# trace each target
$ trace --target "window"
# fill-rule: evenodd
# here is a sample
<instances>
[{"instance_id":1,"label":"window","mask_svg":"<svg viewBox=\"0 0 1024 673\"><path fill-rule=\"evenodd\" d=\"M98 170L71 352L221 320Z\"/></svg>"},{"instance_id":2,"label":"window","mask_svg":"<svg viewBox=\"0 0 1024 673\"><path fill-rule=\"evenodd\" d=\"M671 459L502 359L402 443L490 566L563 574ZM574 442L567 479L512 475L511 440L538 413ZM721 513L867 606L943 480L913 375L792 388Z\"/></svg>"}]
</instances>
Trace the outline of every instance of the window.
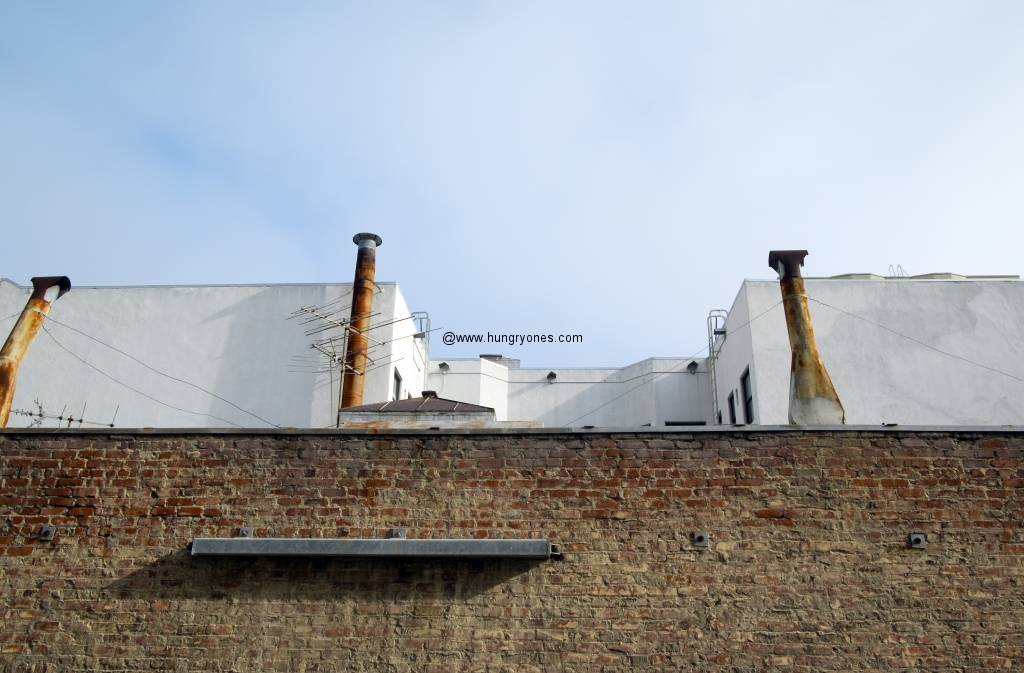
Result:
<instances>
[{"instance_id":1,"label":"window","mask_svg":"<svg viewBox=\"0 0 1024 673\"><path fill-rule=\"evenodd\" d=\"M736 425L736 412L735 397L733 392L730 392L728 399L728 404L729 418L730 424Z\"/></svg>"},{"instance_id":2,"label":"window","mask_svg":"<svg viewBox=\"0 0 1024 673\"><path fill-rule=\"evenodd\" d=\"M746 369L741 377L741 386L743 403L744 417L744 422L751 425L754 421L754 417L752 391L750 379L749 368Z\"/></svg>"},{"instance_id":3,"label":"window","mask_svg":"<svg viewBox=\"0 0 1024 673\"><path fill-rule=\"evenodd\" d=\"M397 400L401 399L402 385L402 378L397 369L397 367L394 372L393 400Z\"/></svg>"}]
</instances>

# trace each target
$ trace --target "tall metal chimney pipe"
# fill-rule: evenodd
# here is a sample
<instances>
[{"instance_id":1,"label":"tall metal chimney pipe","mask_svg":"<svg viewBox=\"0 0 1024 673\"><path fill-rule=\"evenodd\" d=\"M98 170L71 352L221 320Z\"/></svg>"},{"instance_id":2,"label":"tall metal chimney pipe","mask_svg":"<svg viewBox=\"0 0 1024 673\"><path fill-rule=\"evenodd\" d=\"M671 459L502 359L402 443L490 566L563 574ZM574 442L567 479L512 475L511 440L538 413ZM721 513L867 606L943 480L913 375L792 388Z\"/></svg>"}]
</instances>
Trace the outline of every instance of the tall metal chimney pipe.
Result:
<instances>
[{"instance_id":1,"label":"tall metal chimney pipe","mask_svg":"<svg viewBox=\"0 0 1024 673\"><path fill-rule=\"evenodd\" d=\"M22 360L27 354L51 307L52 302L70 290L72 286L67 276L32 277L33 291L19 318L0 351L0 428L7 426L16 386L17 372Z\"/></svg>"},{"instance_id":2,"label":"tall metal chimney pipe","mask_svg":"<svg viewBox=\"0 0 1024 673\"><path fill-rule=\"evenodd\" d=\"M790 390L789 423L796 425L845 425L845 412L817 349L809 309L804 282L800 269L808 252L804 250L770 251L769 266L779 273L781 290L792 353Z\"/></svg>"},{"instance_id":3,"label":"tall metal chimney pipe","mask_svg":"<svg viewBox=\"0 0 1024 673\"><path fill-rule=\"evenodd\" d=\"M374 290L375 260L376 247L382 245L382 238L371 233L358 233L352 239L358 246L355 276L345 360L346 368L341 404L342 408L362 405L368 347L367 333L369 328Z\"/></svg>"}]
</instances>

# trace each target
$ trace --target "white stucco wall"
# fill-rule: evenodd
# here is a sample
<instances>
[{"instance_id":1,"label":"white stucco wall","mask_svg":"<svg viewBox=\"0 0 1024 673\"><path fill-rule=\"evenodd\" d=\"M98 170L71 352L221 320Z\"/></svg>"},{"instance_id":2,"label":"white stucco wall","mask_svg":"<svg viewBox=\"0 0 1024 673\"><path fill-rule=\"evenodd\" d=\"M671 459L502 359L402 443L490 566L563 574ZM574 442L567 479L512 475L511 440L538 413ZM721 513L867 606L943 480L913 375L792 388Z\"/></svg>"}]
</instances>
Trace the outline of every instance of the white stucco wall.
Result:
<instances>
[{"instance_id":1,"label":"white stucco wall","mask_svg":"<svg viewBox=\"0 0 1024 673\"><path fill-rule=\"evenodd\" d=\"M1017 280L985 279L947 280L901 279L872 280L806 279L812 321L820 353L844 407L848 424L953 425L996 425L1024 423L1024 382L943 354L821 304L814 299L866 319L941 350L1024 379L1024 284ZM719 364L729 374L718 377L722 404L729 389L722 385L723 378L736 379L748 360L752 363L756 422L762 424L787 424L788 418L790 351L784 314L780 305L749 325L750 352L743 348L724 351ZM738 324L771 308L781 300L778 281L745 280L729 318Z\"/></svg>"},{"instance_id":2,"label":"white stucco wall","mask_svg":"<svg viewBox=\"0 0 1024 673\"><path fill-rule=\"evenodd\" d=\"M760 415L757 405L759 387L757 383L759 372L753 365L754 359L751 328L756 328L759 322L766 319L767 315L760 317L751 324L750 317L759 315L769 308L756 305L751 309L745 282L739 292L730 310L725 324L726 334L719 344L719 355L715 363L719 410L721 411L723 424L729 424L728 398L731 392L735 398L736 423L744 423L741 376L749 367L751 374L751 381L755 400L754 411L755 415L754 422L761 423ZM781 312L781 306L774 310Z\"/></svg>"},{"instance_id":3,"label":"white stucco wall","mask_svg":"<svg viewBox=\"0 0 1024 673\"><path fill-rule=\"evenodd\" d=\"M519 421L540 421L547 427L560 427L592 425L596 427L635 427L645 425L664 426L666 421L711 421L710 402L706 365L703 359L698 359L698 373L690 375L685 366L691 361L677 358L653 358L622 368L508 368L485 359L447 359L448 372L441 374L440 361L431 361L427 384L442 397L495 408L498 420ZM557 376L552 384L546 377L553 370Z\"/></svg>"},{"instance_id":4,"label":"white stucco wall","mask_svg":"<svg viewBox=\"0 0 1024 673\"><path fill-rule=\"evenodd\" d=\"M370 342L371 349L369 354L376 362L368 365L368 369L374 368L368 377L364 394L364 404L392 399L394 391L394 373L396 369L402 379L400 397L419 397L423 389L423 383L426 367L426 355L421 341L412 337L416 331L409 309L397 286L384 284L379 286L380 291L375 295L373 311L382 313L372 319L371 325L382 325L369 333L372 338L385 343L381 345ZM390 291L389 287L395 287L397 291Z\"/></svg>"},{"instance_id":5,"label":"white stucco wall","mask_svg":"<svg viewBox=\"0 0 1024 673\"><path fill-rule=\"evenodd\" d=\"M489 407L495 409L495 421L516 420L508 418L508 368L481 358L475 359L463 359L433 360L429 362L426 389L435 391L439 397ZM440 368L442 361L449 366L448 372L443 372Z\"/></svg>"},{"instance_id":6,"label":"white stucco wall","mask_svg":"<svg viewBox=\"0 0 1024 673\"><path fill-rule=\"evenodd\" d=\"M40 334L20 370L14 408L34 411L37 397L49 413L79 413L87 403L86 419L106 422L117 412L118 427L261 427L263 423L224 402L184 384L162 377L124 356L57 324L64 323L134 356L158 370L191 382L281 426L318 427L332 426L338 395L338 375L289 372L312 355L306 324L286 318L299 307L347 301L351 284L284 285L76 288L54 304L48 328L73 353L139 393L115 383L58 347L44 332ZM1024 285L1018 280L810 279L805 281L819 350L845 408L848 424L953 425L1024 424L1024 381L959 360L818 303L823 302L953 354L1024 380ZM539 421L548 427L582 426L611 427L665 426L666 422L713 422L706 360L698 359L698 374L687 373L688 359L652 358L621 368L555 368L555 384L547 382L547 368L510 368L482 358L446 360L451 370L442 376L438 361L428 361L403 296L394 283L379 283L373 306L372 347L364 403L391 400L395 369L403 379L403 398L431 388L443 397L493 407L498 421ZM749 279L742 284L726 323L727 335L717 362L719 402L726 423L728 393L736 396L738 422L743 422L740 376L750 367L756 424L787 424L790 352L778 281ZM19 315L31 290L0 279L0 318ZM28 425L30 419L12 415L10 427ZM14 325L13 317L0 324L4 337Z\"/></svg>"},{"instance_id":7,"label":"white stucco wall","mask_svg":"<svg viewBox=\"0 0 1024 673\"><path fill-rule=\"evenodd\" d=\"M20 369L13 407L34 411L37 397L49 413L59 414L65 408L77 418L86 403L85 419L108 422L117 410L117 427L267 427L262 422L190 386L162 377L128 358L57 324L56 320L122 350L163 373L186 380L278 425L300 427L321 427L333 424L338 395L338 374L290 373L299 360L317 355L309 346L317 336L305 336L308 326L286 318L301 306L318 306L340 299L339 308L347 305L352 284L75 288L53 304L48 329L69 350L111 377L165 403L194 413L174 410L110 380L58 347L45 332L40 333ZM370 352L383 365L367 373L364 401L370 403L388 400L395 365L418 396L422 379L416 368L414 338L391 340L415 329L409 319L370 331L371 337L388 343ZM373 302L374 324L409 316L405 302L395 283L380 283ZM0 318L20 313L31 290L4 279L0 281ZM9 427L27 426L31 419L12 414ZM0 322L0 333L5 339L17 318Z\"/></svg>"}]
</instances>

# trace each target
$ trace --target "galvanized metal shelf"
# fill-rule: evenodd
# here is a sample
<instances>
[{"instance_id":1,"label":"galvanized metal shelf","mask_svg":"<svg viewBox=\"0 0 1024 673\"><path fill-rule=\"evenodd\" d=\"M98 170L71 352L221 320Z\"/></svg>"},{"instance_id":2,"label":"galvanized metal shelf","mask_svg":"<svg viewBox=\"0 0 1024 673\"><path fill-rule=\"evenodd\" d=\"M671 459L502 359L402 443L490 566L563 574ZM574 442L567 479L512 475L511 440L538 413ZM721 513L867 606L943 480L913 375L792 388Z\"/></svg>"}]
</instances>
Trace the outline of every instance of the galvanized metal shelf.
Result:
<instances>
[{"instance_id":1,"label":"galvanized metal shelf","mask_svg":"<svg viewBox=\"0 0 1024 673\"><path fill-rule=\"evenodd\" d=\"M558 553L557 547L544 539L372 539L350 538L195 538L191 545L191 554L195 556L226 557L363 557L406 558L522 558L545 559Z\"/></svg>"}]
</instances>

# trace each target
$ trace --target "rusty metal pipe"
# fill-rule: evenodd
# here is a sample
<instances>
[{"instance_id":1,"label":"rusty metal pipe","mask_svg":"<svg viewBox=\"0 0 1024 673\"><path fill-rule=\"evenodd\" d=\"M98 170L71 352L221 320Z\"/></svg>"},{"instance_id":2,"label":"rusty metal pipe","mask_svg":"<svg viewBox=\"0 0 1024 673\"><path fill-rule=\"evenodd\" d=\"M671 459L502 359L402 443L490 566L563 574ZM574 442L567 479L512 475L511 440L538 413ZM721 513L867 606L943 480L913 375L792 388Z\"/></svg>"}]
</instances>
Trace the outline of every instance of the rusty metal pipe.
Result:
<instances>
[{"instance_id":1,"label":"rusty metal pipe","mask_svg":"<svg viewBox=\"0 0 1024 673\"><path fill-rule=\"evenodd\" d=\"M792 353L790 390L789 423L796 425L845 425L845 412L817 349L804 282L800 269L808 252L804 250L770 251L769 265L779 273L781 290Z\"/></svg>"},{"instance_id":2,"label":"rusty metal pipe","mask_svg":"<svg viewBox=\"0 0 1024 673\"><path fill-rule=\"evenodd\" d=\"M70 280L65 276L55 277L32 277L33 291L23 311L0 351L0 428L7 426L16 386L18 368L27 354L51 307L52 302L70 290L71 286Z\"/></svg>"},{"instance_id":3,"label":"rusty metal pipe","mask_svg":"<svg viewBox=\"0 0 1024 673\"><path fill-rule=\"evenodd\" d=\"M362 405L369 342L367 335L369 328L374 290L375 260L375 248L382 244L382 238L371 233L358 233L352 239L358 246L357 258L347 344L345 359L346 366L341 404L342 409Z\"/></svg>"}]
</instances>

